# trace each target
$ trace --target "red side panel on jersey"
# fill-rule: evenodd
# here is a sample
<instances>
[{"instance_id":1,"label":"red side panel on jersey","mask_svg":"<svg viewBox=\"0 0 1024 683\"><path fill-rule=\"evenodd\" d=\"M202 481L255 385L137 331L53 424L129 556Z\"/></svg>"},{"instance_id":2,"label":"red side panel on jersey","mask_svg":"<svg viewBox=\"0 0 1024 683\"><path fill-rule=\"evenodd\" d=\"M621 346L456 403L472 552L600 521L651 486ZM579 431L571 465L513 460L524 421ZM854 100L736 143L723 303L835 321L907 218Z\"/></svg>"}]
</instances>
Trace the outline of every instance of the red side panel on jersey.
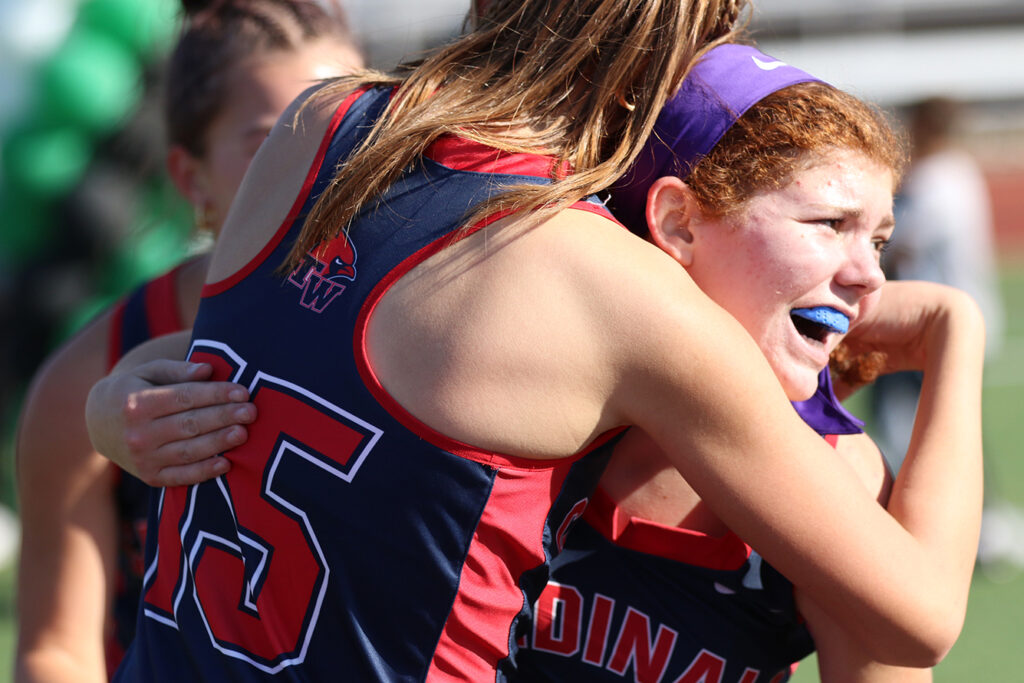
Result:
<instances>
[{"instance_id":1,"label":"red side panel on jersey","mask_svg":"<svg viewBox=\"0 0 1024 683\"><path fill-rule=\"evenodd\" d=\"M107 370L111 369L127 351L149 339L179 331L184 328L180 315L176 287L177 276L184 263L142 285L117 304L111 317L108 339Z\"/></svg>"},{"instance_id":2,"label":"red side panel on jersey","mask_svg":"<svg viewBox=\"0 0 1024 683\"><path fill-rule=\"evenodd\" d=\"M460 574L459 589L440 638L426 680L432 683L493 680L499 663L508 657L511 628L524 608L525 597L519 581L525 573L547 563L543 535L551 508L574 464L623 430L614 430L602 435L577 455L556 460L538 460L487 451L453 439L429 427L407 411L385 390L369 363L366 345L366 325L379 300L398 279L429 257L452 244L448 234L405 259L374 287L362 308L354 332L355 361L363 381L380 404L405 427L428 442L462 458L484 463L497 469L493 488L476 530ZM525 158L500 157L493 163L515 164L520 175L532 162ZM462 233L462 238L503 216L492 216ZM591 210L588 201L573 206ZM597 213L608 213L601 205L596 205ZM544 164L534 164L534 170L549 167Z\"/></svg>"},{"instance_id":3,"label":"red side panel on jersey","mask_svg":"<svg viewBox=\"0 0 1024 683\"><path fill-rule=\"evenodd\" d=\"M146 314L152 336L156 337L179 331L185 328L180 317L176 289L176 278L179 271L179 267L149 283L145 290Z\"/></svg>"},{"instance_id":4,"label":"red side panel on jersey","mask_svg":"<svg viewBox=\"0 0 1024 683\"><path fill-rule=\"evenodd\" d=\"M721 570L736 570L749 558L751 549L731 531L720 538L696 531L666 525L630 516L624 513L603 489L599 488L594 493L590 505L584 514L584 519L599 532L618 546L674 560L686 564Z\"/></svg>"},{"instance_id":5,"label":"red side panel on jersey","mask_svg":"<svg viewBox=\"0 0 1024 683\"><path fill-rule=\"evenodd\" d=\"M494 645L509 642L511 625L522 610L524 598L517 581L523 573L545 562L542 534L552 498L560 488L569 468L561 467L544 471L503 468L498 472L490 498L472 542L460 577L459 590L439 642L426 680L432 683L493 680L497 664L509 655L507 646L498 651Z\"/></svg>"}]
</instances>

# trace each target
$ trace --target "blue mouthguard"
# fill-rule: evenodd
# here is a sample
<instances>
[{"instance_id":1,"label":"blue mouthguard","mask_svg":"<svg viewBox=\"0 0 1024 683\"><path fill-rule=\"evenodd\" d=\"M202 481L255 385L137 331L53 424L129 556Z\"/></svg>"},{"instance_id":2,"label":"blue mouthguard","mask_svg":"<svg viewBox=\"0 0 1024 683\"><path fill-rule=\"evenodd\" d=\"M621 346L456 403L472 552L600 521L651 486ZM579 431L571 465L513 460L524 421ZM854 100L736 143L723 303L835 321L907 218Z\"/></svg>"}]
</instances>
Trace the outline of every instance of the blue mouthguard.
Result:
<instances>
[{"instance_id":1,"label":"blue mouthguard","mask_svg":"<svg viewBox=\"0 0 1024 683\"><path fill-rule=\"evenodd\" d=\"M848 332L849 328L849 317L830 307L820 306L818 307L794 309L791 313L796 316L824 326L837 333L844 334Z\"/></svg>"}]
</instances>

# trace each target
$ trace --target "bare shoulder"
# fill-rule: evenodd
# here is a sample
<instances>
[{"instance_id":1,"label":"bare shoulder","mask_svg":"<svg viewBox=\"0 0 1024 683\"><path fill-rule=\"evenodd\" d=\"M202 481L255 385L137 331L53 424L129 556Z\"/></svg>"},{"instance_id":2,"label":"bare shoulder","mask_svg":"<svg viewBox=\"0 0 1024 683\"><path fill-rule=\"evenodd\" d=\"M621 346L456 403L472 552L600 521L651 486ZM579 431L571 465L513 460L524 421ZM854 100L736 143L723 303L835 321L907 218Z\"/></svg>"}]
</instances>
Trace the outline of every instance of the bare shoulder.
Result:
<instances>
[{"instance_id":1,"label":"bare shoulder","mask_svg":"<svg viewBox=\"0 0 1024 683\"><path fill-rule=\"evenodd\" d=\"M314 86L303 93L285 110L253 158L229 212L218 239L207 276L207 282L216 282L231 276L256 256L275 233L287 216L304 185L339 101L337 97L314 97L322 86Z\"/></svg>"},{"instance_id":2,"label":"bare shoulder","mask_svg":"<svg viewBox=\"0 0 1024 683\"><path fill-rule=\"evenodd\" d=\"M532 275L549 286L559 282L573 298L572 303L597 318L592 322L603 325L611 319L629 324L607 329L600 335L602 343L614 343L621 337L625 343L631 343L653 326L672 325L660 316L646 317L646 313L660 310L673 302L683 306L693 296L707 300L679 264L655 246L630 232L619 224L601 215L581 210L566 210L540 225L519 233L513 230L508 239L523 243L518 247L526 253L514 255L512 262L518 265L526 264Z\"/></svg>"},{"instance_id":3,"label":"bare shoulder","mask_svg":"<svg viewBox=\"0 0 1024 683\"><path fill-rule=\"evenodd\" d=\"M778 385L755 345L739 323L698 287L680 264L663 251L610 222L614 229L598 230L596 220L568 215L556 240L561 239L562 260L573 264L578 295L595 314L592 324L617 374L609 405L620 411L619 420L642 426L651 415L652 403L670 396L698 401L691 406L698 414L709 414L720 408L707 403L723 396L764 395L758 392L780 393ZM685 410L686 406L677 403L673 408Z\"/></svg>"},{"instance_id":4,"label":"bare shoulder","mask_svg":"<svg viewBox=\"0 0 1024 683\"><path fill-rule=\"evenodd\" d=\"M48 441L71 436L77 423L84 423L83 405L91 386L106 374L109 338L113 308L100 315L51 354L35 374L23 405L19 433L19 453L28 444L44 439ZM60 424L60 429L53 428Z\"/></svg>"},{"instance_id":5,"label":"bare shoulder","mask_svg":"<svg viewBox=\"0 0 1024 683\"><path fill-rule=\"evenodd\" d=\"M651 415L652 397L642 405L631 404L653 376L678 378L662 382L662 400L692 394L710 395L710 388L690 391L713 380L697 370L704 357L697 345L708 331L714 339L717 321L743 336L737 323L706 298L672 258L604 216L571 208L539 223L529 218L506 219L457 242L416 267L389 289L376 308L366 333L374 368L385 387L412 413L440 432L474 445L525 456L556 457L573 454L605 431Z\"/></svg>"}]
</instances>

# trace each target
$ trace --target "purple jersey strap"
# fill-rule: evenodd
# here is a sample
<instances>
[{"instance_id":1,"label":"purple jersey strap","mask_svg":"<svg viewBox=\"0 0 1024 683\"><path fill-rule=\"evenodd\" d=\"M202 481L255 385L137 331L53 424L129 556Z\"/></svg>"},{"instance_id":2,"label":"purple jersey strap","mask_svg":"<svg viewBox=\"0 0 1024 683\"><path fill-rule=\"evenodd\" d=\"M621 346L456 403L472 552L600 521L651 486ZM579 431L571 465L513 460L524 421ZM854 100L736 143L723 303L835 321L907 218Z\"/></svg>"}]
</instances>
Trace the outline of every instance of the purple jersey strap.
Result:
<instances>
[{"instance_id":1,"label":"purple jersey strap","mask_svg":"<svg viewBox=\"0 0 1024 683\"><path fill-rule=\"evenodd\" d=\"M820 79L767 55L750 46L724 43L707 52L690 71L679 90L666 104L658 118L653 132L634 163L619 182L612 187L610 206L615 216L631 230L640 234L646 234L645 208L649 186L660 177L672 174L685 178L696 163L711 151L728 129L753 105L768 95L791 85Z\"/></svg>"},{"instance_id":2,"label":"purple jersey strap","mask_svg":"<svg viewBox=\"0 0 1024 683\"><path fill-rule=\"evenodd\" d=\"M863 433L864 423L846 410L835 395L829 371L826 367L819 375L818 387L815 393L810 399L791 403L798 413L806 423L821 434L833 434L838 435Z\"/></svg>"}]
</instances>

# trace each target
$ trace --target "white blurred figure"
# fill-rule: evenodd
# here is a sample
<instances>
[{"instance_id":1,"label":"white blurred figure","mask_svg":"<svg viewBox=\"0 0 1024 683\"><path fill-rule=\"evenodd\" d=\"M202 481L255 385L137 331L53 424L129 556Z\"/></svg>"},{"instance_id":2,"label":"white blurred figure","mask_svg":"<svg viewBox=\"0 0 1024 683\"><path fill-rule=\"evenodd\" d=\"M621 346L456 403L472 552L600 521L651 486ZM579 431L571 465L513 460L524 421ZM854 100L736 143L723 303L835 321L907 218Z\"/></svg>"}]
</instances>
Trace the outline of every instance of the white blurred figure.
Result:
<instances>
[{"instance_id":1,"label":"white blurred figure","mask_svg":"<svg viewBox=\"0 0 1024 683\"><path fill-rule=\"evenodd\" d=\"M956 139L962 115L962 105L946 97L931 97L909 106L907 119L913 157L896 204L897 231L884 261L890 279L923 280L948 284L970 293L981 307L986 321L987 355L991 358L1002 345L1005 313L997 282L990 197L982 172L974 158L957 144ZM907 449L920 386L920 376L913 373L901 373L880 378L873 392L873 410L878 438L887 456L897 469Z\"/></svg>"},{"instance_id":2,"label":"white blurred figure","mask_svg":"<svg viewBox=\"0 0 1024 683\"><path fill-rule=\"evenodd\" d=\"M991 359L1004 344L1005 310L998 286L990 195L978 162L956 142L963 115L963 105L947 97L931 97L917 102L908 109L907 120L913 157L896 204L897 232L884 262L891 278L933 281L951 285L970 293L981 307L986 323L986 356ZM978 554L979 564L990 578L1001 579L1024 567L1024 513L1003 500L992 490L993 473L987 469L989 487ZM920 373L899 373L881 377L873 390L873 409L878 441L896 469L908 448L921 382Z\"/></svg>"},{"instance_id":3,"label":"white blurred figure","mask_svg":"<svg viewBox=\"0 0 1024 683\"><path fill-rule=\"evenodd\" d=\"M963 289L974 297L982 309L986 322L988 356L995 354L1003 342L1004 310L997 283L990 195L984 177L976 160L955 142L962 115L962 105L948 98L936 97L917 102L910 110L910 130L913 159L903 185L898 212L899 237L892 254L899 278L940 282Z\"/></svg>"}]
</instances>

